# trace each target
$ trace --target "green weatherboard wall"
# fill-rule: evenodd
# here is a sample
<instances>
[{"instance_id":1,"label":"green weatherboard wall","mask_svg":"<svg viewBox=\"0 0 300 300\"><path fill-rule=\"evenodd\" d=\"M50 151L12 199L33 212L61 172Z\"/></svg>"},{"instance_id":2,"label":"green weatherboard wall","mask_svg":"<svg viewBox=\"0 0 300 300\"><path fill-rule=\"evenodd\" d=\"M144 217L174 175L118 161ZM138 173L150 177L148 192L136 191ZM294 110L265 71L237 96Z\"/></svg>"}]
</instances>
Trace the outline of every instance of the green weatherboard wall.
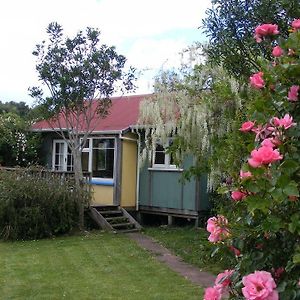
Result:
<instances>
[{"instance_id":1,"label":"green weatherboard wall","mask_svg":"<svg viewBox=\"0 0 300 300\"><path fill-rule=\"evenodd\" d=\"M147 206L147 207L172 209L188 211L203 211L208 209L208 199L206 191L206 176L202 176L199 180L192 179L191 181L182 181L182 171L167 170L159 169L161 170L149 168L147 164L141 169L140 176L139 201L139 206ZM192 158L187 158L184 163L184 167L189 167L192 163Z\"/></svg>"}]
</instances>

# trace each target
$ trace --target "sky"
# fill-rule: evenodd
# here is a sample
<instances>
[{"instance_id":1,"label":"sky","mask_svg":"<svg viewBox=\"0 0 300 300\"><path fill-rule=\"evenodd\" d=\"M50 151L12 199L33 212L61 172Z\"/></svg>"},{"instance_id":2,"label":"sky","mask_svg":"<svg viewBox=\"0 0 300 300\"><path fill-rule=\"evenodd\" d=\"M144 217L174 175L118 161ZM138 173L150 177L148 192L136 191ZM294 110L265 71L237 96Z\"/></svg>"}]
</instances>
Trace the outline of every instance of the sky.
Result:
<instances>
[{"instance_id":1,"label":"sky","mask_svg":"<svg viewBox=\"0 0 300 300\"><path fill-rule=\"evenodd\" d=\"M199 28L201 21L205 16L205 10L211 6L210 0L77 0L2 0L1 4L0 17L0 34L1 38L0 53L0 101L4 102L11 101L24 101L31 106L35 102L28 94L28 87L40 85L35 67L36 62L32 52L36 44L47 38L46 28L50 22L58 22L63 28L66 35L72 37L80 30L90 27L98 28L101 32L101 42L111 46L115 46L118 53L124 55L127 59L127 64L136 68L140 76L136 83L137 87L136 94L148 93L152 92L153 78L161 69L166 69L178 66L180 61L178 53L195 41L205 41L205 37Z\"/></svg>"}]
</instances>

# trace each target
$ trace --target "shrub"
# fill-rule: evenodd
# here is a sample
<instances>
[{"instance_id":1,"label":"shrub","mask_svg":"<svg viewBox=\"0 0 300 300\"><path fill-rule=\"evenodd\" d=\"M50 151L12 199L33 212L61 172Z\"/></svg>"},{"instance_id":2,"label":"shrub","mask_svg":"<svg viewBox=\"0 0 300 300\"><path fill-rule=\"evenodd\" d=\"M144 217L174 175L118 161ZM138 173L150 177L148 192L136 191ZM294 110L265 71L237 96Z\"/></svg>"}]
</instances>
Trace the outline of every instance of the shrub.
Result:
<instances>
[{"instance_id":1,"label":"shrub","mask_svg":"<svg viewBox=\"0 0 300 300\"><path fill-rule=\"evenodd\" d=\"M221 215L210 218L207 227L210 233L209 239L217 246L215 250L223 253L224 257L230 257L229 261L233 262L231 268L218 275L214 287L208 288L205 293L204 300L220 299L228 291L230 299L265 300L289 300L300 299L300 214L299 188L300 176L300 123L300 76L300 19L293 22L290 35L287 40L277 38L278 30L274 31L275 24L266 24L259 26L256 32L260 33L258 42L262 42L273 50L274 61L264 61L262 70L250 77L250 84L256 91L254 98L245 109L246 122L241 124L240 133L245 139L241 147L246 145L248 150L241 159L245 162L233 177L232 183L223 185L218 191L230 193L230 209L224 209Z\"/></svg>"},{"instance_id":2,"label":"shrub","mask_svg":"<svg viewBox=\"0 0 300 300\"><path fill-rule=\"evenodd\" d=\"M87 198L89 194L85 191L75 192L71 180L50 172L38 171L33 171L29 169L18 169L14 170L0 170L0 233L2 238L15 240L26 239L38 239L68 232L78 224L78 198L83 197Z\"/></svg>"}]
</instances>

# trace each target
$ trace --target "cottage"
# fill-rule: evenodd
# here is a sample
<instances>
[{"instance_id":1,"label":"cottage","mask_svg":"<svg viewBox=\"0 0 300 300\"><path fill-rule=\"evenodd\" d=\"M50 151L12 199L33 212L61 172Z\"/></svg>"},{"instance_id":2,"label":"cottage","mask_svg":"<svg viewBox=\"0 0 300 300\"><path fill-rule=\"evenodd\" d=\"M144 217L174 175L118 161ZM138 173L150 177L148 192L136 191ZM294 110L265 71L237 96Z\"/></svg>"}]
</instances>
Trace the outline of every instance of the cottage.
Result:
<instances>
[{"instance_id":1,"label":"cottage","mask_svg":"<svg viewBox=\"0 0 300 300\"><path fill-rule=\"evenodd\" d=\"M92 206L110 206L115 205L133 211L137 211L141 214L159 214L168 216L171 223L173 216L191 218L197 221L202 212L207 211L208 205L205 177L184 182L180 179L184 168L191 166L193 162L191 157L187 158L183 165L179 168L174 165L171 158L165 151L166 145L162 145L158 140L155 151L151 154L151 161L147 161L141 166L139 157L145 136L142 127L137 126L140 102L149 95L135 95L131 96L113 97L110 112L107 117L103 119L99 117L95 122L94 129L82 151L82 166L84 171L90 172L91 176L90 182L93 192ZM47 121L39 121L32 126L33 131L42 133L43 139L43 154L46 167L54 171L67 172L73 172L72 156L65 142L54 131Z\"/></svg>"}]
</instances>

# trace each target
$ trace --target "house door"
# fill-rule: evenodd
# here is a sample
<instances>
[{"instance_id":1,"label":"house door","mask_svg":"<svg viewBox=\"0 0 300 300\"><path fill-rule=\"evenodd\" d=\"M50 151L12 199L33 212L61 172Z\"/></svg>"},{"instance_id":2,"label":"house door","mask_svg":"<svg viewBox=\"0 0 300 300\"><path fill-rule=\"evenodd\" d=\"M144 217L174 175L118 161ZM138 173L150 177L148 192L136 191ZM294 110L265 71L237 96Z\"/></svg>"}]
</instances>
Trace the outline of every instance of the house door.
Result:
<instances>
[{"instance_id":1,"label":"house door","mask_svg":"<svg viewBox=\"0 0 300 300\"><path fill-rule=\"evenodd\" d=\"M54 140L53 143L53 152L52 165L52 169L55 171L60 171L64 172L69 171L73 171L73 158L70 150L67 144L64 140Z\"/></svg>"}]
</instances>

